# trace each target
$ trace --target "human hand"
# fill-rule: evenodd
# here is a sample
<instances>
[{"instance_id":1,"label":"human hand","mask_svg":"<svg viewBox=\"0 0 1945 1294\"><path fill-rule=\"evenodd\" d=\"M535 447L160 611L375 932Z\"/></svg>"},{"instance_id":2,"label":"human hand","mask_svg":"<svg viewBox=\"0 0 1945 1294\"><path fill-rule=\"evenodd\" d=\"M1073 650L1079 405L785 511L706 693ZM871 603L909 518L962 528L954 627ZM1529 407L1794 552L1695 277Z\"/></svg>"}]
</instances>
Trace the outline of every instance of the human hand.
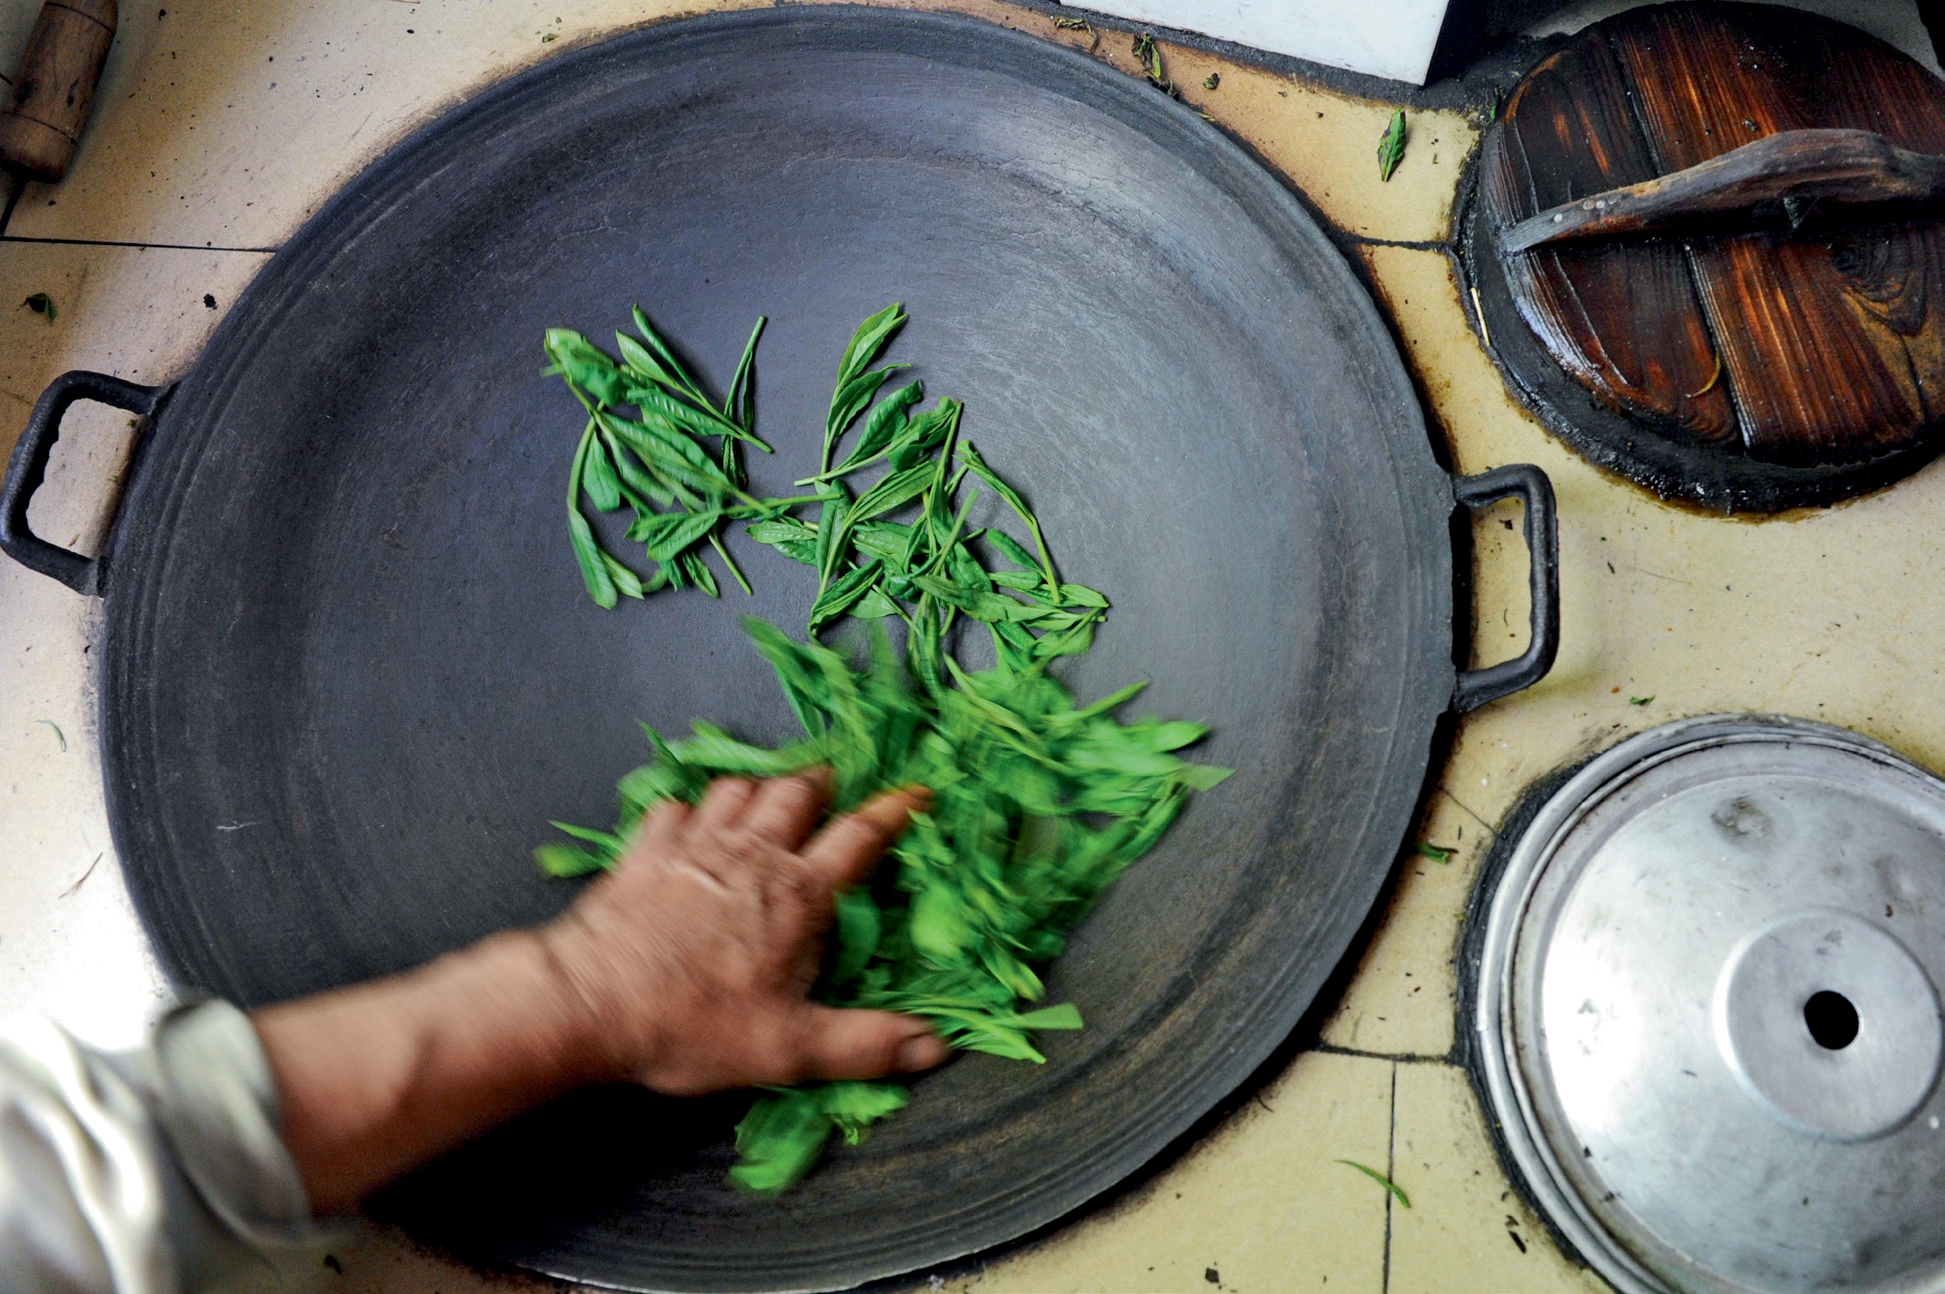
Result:
<instances>
[{"instance_id":1,"label":"human hand","mask_svg":"<svg viewBox=\"0 0 1945 1294\"><path fill-rule=\"evenodd\" d=\"M931 1068L950 1053L924 1020L888 1012L834 1009L807 998L819 970L823 934L833 920L833 894L861 881L930 795L921 788L887 793L812 834L830 798L829 775L822 771L761 782L721 778L695 808L669 801L651 812L615 869L591 885L564 916L539 934L587 1015L596 1066L607 1078L636 1082L669 1095L690 1095L760 1084L785 1085L820 1079L868 1079Z\"/></svg>"}]
</instances>

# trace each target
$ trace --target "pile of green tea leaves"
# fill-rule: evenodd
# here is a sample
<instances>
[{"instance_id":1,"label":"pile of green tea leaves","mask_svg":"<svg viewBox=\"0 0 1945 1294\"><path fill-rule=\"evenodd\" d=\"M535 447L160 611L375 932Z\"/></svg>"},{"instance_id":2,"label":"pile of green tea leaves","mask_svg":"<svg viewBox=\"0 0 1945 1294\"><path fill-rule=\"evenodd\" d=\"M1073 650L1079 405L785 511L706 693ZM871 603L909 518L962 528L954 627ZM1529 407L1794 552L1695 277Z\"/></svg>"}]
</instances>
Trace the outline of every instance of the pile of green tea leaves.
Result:
<instances>
[{"instance_id":1,"label":"pile of green tea leaves","mask_svg":"<svg viewBox=\"0 0 1945 1294\"><path fill-rule=\"evenodd\" d=\"M561 376L589 413L570 482L570 533L590 594L604 606L666 586L717 589L699 552L729 521L743 521L750 536L818 572L805 642L754 618L746 625L805 733L778 750L747 744L704 721L675 741L648 729L653 761L620 779L620 819L611 833L555 823L580 843L543 845L535 854L546 873L572 877L612 866L649 809L667 798L695 803L715 776L771 777L827 764L835 774L833 812L846 812L881 791L920 783L934 792L870 884L837 896L834 935L814 996L833 1006L894 1010L926 1017L952 1046L1041 1064L1032 1033L1082 1027L1072 1003L1045 1006L1039 973L1104 888L1160 839L1194 791L1214 787L1229 771L1186 762L1175 753L1206 735L1199 724L1113 717L1144 686L1138 683L1082 707L1048 671L1050 662L1087 651L1109 604L1095 589L1061 581L1033 511L960 434L962 405L943 399L927 410L919 382L884 391L898 366L872 367L907 318L896 304L864 321L841 358L817 472L799 482L814 494L773 500L748 496L736 451L755 440L749 398L754 332L723 404L714 405L637 310L639 338L617 335L618 360L566 329L546 334L551 373ZM757 1192L781 1192L810 1169L834 1131L851 1144L909 1099L902 1083L841 1081L765 1092L738 1126L733 1184ZM605 511L627 506L656 573L645 579L596 544L581 499ZM817 634L846 615L879 622L861 662L820 642ZM992 636L997 666L969 673L948 649L955 629L978 624ZM1000 530L968 524L983 487L1004 502L1034 547ZM895 619L905 630L902 658L881 626Z\"/></svg>"}]
</instances>

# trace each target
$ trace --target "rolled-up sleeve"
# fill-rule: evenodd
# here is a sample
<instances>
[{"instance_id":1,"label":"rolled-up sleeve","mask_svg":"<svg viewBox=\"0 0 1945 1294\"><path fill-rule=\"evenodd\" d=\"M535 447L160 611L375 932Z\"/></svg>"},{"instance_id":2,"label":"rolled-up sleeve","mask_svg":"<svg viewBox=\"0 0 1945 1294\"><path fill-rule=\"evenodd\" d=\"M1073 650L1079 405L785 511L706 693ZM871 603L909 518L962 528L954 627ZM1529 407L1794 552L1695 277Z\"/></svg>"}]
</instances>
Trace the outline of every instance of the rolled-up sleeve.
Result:
<instances>
[{"instance_id":1,"label":"rolled-up sleeve","mask_svg":"<svg viewBox=\"0 0 1945 1294\"><path fill-rule=\"evenodd\" d=\"M170 1013L140 1051L110 1054L94 1051L47 1021L20 1019L0 1028L0 1290L25 1294L173 1294L210 1287L252 1262L279 1266L315 1252L318 1241L297 1169L280 1138L276 1093L266 1059L247 1017L225 1002L205 1002Z\"/></svg>"}]
</instances>

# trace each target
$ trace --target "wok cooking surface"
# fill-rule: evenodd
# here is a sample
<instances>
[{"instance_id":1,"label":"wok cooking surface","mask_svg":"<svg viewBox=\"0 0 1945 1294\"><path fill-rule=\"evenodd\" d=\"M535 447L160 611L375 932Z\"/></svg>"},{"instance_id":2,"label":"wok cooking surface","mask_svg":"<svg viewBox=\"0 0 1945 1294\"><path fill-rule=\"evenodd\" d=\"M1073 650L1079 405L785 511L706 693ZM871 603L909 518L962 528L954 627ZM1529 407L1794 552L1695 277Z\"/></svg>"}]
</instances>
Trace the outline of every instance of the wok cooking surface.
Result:
<instances>
[{"instance_id":1,"label":"wok cooking surface","mask_svg":"<svg viewBox=\"0 0 1945 1294\"><path fill-rule=\"evenodd\" d=\"M498 928L545 920L574 892L537 875L527 853L551 819L608 821L614 777L644 757L636 719L670 731L699 716L761 741L787 735L788 711L738 627L747 612L797 629L813 592L808 572L735 537L757 596L666 593L604 613L582 594L560 514L579 410L540 366L541 329L563 323L600 338L639 301L719 390L756 314L772 316L758 359L758 429L778 451L751 461L756 493L780 493L812 463L838 352L858 318L897 298L914 318L889 355L968 407L965 434L1036 503L1059 563L1116 603L1098 646L1067 678L1084 698L1149 677L1141 707L1215 727L1200 757L1239 769L1110 893L1050 978L1050 1000L1075 1000L1090 1027L1052 1041L1044 1069L972 1056L919 1083L911 1111L776 1202L740 1199L721 1184L741 1099L679 1104L613 1091L554 1108L405 1184L384 1205L425 1236L557 1274L632 1288L831 1288L919 1267L1023 1234L1116 1183L1233 1089L1287 1034L1349 944L1390 867L1423 780L1433 724L1452 692L1448 486L1390 338L1338 253L1286 189L1191 113L1088 59L969 20L881 11L792 9L725 15L649 29L557 60L488 92L411 140L334 199L251 286L164 415L123 508L110 588L103 711L113 821L137 901L170 969L189 984L257 1004L411 966Z\"/></svg>"}]
</instances>

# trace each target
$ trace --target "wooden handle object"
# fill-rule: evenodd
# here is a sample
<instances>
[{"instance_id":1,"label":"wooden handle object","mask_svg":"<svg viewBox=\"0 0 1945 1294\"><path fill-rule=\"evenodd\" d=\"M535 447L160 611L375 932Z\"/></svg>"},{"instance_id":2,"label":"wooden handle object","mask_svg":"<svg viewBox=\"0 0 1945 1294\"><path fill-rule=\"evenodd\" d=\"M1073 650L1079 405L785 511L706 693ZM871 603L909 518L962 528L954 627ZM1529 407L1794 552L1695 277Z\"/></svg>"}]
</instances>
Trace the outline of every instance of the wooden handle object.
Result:
<instances>
[{"instance_id":1,"label":"wooden handle object","mask_svg":"<svg viewBox=\"0 0 1945 1294\"><path fill-rule=\"evenodd\" d=\"M1602 238L1737 222L1765 204L1780 203L1793 226L1812 209L1924 207L1945 197L1945 157L1900 148L1876 133L1860 129L1810 128L1778 132L1674 173L1549 208L1506 229L1499 241L1508 255L1563 240Z\"/></svg>"},{"instance_id":2,"label":"wooden handle object","mask_svg":"<svg viewBox=\"0 0 1945 1294\"><path fill-rule=\"evenodd\" d=\"M0 114L0 166L39 181L58 182L66 173L91 107L94 91L115 32L118 17L116 0L46 0L30 35L20 67Z\"/></svg>"}]
</instances>

